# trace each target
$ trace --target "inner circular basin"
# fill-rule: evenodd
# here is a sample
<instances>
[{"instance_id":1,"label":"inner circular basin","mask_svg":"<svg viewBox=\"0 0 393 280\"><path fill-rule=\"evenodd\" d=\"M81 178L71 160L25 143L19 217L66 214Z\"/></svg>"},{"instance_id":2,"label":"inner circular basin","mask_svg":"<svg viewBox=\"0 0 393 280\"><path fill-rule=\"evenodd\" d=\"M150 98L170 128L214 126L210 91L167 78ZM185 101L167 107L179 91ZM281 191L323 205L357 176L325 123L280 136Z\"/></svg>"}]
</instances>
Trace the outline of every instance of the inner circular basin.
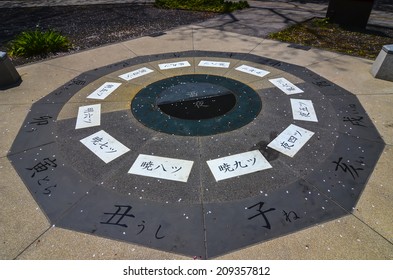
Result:
<instances>
[{"instance_id":1,"label":"inner circular basin","mask_svg":"<svg viewBox=\"0 0 393 280\"><path fill-rule=\"evenodd\" d=\"M156 101L156 105L166 114L177 118L191 120L198 120L214 118L225 114L234 108L236 104L236 96L228 89L219 85L208 83L183 83L169 88L160 93Z\"/></svg>"},{"instance_id":2,"label":"inner circular basin","mask_svg":"<svg viewBox=\"0 0 393 280\"><path fill-rule=\"evenodd\" d=\"M134 117L144 125L154 130L174 135L189 136L204 136L222 133L234 130L246 125L254 120L260 112L262 107L262 103L258 93L248 86L239 81L227 77L203 74L191 74L171 77L157 81L145 87L136 94L131 103L131 109Z\"/></svg>"}]
</instances>

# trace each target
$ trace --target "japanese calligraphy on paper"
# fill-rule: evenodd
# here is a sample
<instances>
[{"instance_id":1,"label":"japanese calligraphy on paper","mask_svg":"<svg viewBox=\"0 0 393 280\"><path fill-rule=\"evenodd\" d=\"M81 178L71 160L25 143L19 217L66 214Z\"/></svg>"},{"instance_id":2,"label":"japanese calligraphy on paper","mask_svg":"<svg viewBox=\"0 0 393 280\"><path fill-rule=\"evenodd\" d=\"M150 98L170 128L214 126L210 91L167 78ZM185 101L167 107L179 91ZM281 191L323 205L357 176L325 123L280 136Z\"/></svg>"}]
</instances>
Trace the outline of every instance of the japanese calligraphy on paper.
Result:
<instances>
[{"instance_id":1,"label":"japanese calligraphy on paper","mask_svg":"<svg viewBox=\"0 0 393 280\"><path fill-rule=\"evenodd\" d=\"M162 70L172 69L177 68L187 67L191 66L189 62L187 61L180 61L182 62L167 63L163 64L159 64L159 68Z\"/></svg>"},{"instance_id":2,"label":"japanese calligraphy on paper","mask_svg":"<svg viewBox=\"0 0 393 280\"><path fill-rule=\"evenodd\" d=\"M88 96L87 97L87 98L92 99L97 99L102 100L109 96L112 93L122 84L120 83L110 82L106 82L100 87Z\"/></svg>"},{"instance_id":3,"label":"japanese calligraphy on paper","mask_svg":"<svg viewBox=\"0 0 393 280\"><path fill-rule=\"evenodd\" d=\"M93 134L79 141L83 144L96 155L102 160L106 163L108 163L113 160L119 157L129 151L129 149L110 135L103 130Z\"/></svg>"},{"instance_id":4,"label":"japanese calligraphy on paper","mask_svg":"<svg viewBox=\"0 0 393 280\"><path fill-rule=\"evenodd\" d=\"M199 66L206 67L223 68L229 68L230 64L230 62L211 61L207 61L203 60L197 65Z\"/></svg>"},{"instance_id":5,"label":"japanese calligraphy on paper","mask_svg":"<svg viewBox=\"0 0 393 280\"><path fill-rule=\"evenodd\" d=\"M242 65L240 66L236 68L234 68L238 71L246 73L260 77L263 77L270 73L271 72L269 72L265 70L260 69L245 65Z\"/></svg>"},{"instance_id":6,"label":"japanese calligraphy on paper","mask_svg":"<svg viewBox=\"0 0 393 280\"><path fill-rule=\"evenodd\" d=\"M144 67L139 69L120 75L119 77L127 81L129 81L137 78L148 74L154 72L154 71L146 67Z\"/></svg>"},{"instance_id":7,"label":"japanese calligraphy on paper","mask_svg":"<svg viewBox=\"0 0 393 280\"><path fill-rule=\"evenodd\" d=\"M224 180L230 178L239 176L271 168L273 167L270 164L258 150L254 150L256 151L252 151L234 155L207 161L207 163L216 180L217 181Z\"/></svg>"},{"instance_id":8,"label":"japanese calligraphy on paper","mask_svg":"<svg viewBox=\"0 0 393 280\"><path fill-rule=\"evenodd\" d=\"M269 81L286 94L289 95L301 93L304 91L302 90L284 78L277 78L275 79L269 79Z\"/></svg>"},{"instance_id":9,"label":"japanese calligraphy on paper","mask_svg":"<svg viewBox=\"0 0 393 280\"><path fill-rule=\"evenodd\" d=\"M79 129L84 128L98 126L100 125L101 115L101 104L94 104L96 105L81 106L78 110L78 114L75 129Z\"/></svg>"},{"instance_id":10,"label":"japanese calligraphy on paper","mask_svg":"<svg viewBox=\"0 0 393 280\"><path fill-rule=\"evenodd\" d=\"M318 120L314 108L313 104L311 100L295 99L290 99L292 109L293 119L296 120L309 121L314 122L318 122Z\"/></svg>"},{"instance_id":11,"label":"japanese calligraphy on paper","mask_svg":"<svg viewBox=\"0 0 393 280\"><path fill-rule=\"evenodd\" d=\"M315 133L295 125L291 124L279 135L270 143L269 142L268 147L272 148L290 157L295 156L297 152L301 149L314 134Z\"/></svg>"},{"instance_id":12,"label":"japanese calligraphy on paper","mask_svg":"<svg viewBox=\"0 0 393 280\"><path fill-rule=\"evenodd\" d=\"M190 173L193 165L193 161L178 159L163 157L140 154L128 172L128 173L138 175L157 178L163 179L183 182L187 182Z\"/></svg>"}]
</instances>

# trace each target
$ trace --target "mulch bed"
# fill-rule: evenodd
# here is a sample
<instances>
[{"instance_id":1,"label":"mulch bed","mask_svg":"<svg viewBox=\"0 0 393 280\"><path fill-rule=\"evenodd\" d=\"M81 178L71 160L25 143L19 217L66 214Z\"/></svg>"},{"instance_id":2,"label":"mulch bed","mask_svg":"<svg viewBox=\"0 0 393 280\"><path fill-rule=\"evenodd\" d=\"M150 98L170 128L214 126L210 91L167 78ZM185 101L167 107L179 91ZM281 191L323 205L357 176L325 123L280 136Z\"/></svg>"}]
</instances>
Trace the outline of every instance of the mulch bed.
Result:
<instances>
[{"instance_id":1,"label":"mulch bed","mask_svg":"<svg viewBox=\"0 0 393 280\"><path fill-rule=\"evenodd\" d=\"M74 46L70 52L74 52L108 44L127 40L156 33L183 25L200 22L208 19L217 16L217 13L158 9L151 5L123 4L111 4L107 5L65 6L21 8L0 9L2 21L0 27L0 50L6 50L6 44L22 31L39 29L44 30L52 29L69 38ZM19 58L13 59L14 65L20 65L36 61L43 59L43 57L34 57L30 58ZM53 54L48 57L60 56L65 54Z\"/></svg>"},{"instance_id":2,"label":"mulch bed","mask_svg":"<svg viewBox=\"0 0 393 280\"><path fill-rule=\"evenodd\" d=\"M375 59L384 45L388 45L393 43L393 29L384 27L368 25L366 29L350 29L332 23L328 23L325 19L320 19L316 18L311 20L291 26L279 32L275 33L269 35L269 38L300 45L323 49L370 59Z\"/></svg>"}]
</instances>

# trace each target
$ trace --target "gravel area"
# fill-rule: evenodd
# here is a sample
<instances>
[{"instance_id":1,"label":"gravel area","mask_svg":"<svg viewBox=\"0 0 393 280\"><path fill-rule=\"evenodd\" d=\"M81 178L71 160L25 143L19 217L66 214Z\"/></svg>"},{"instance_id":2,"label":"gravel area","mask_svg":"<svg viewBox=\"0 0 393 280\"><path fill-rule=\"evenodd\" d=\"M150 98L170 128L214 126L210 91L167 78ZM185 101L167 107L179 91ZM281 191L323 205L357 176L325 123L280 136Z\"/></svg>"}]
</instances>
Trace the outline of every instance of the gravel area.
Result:
<instances>
[{"instance_id":1,"label":"gravel area","mask_svg":"<svg viewBox=\"0 0 393 280\"><path fill-rule=\"evenodd\" d=\"M22 8L0 8L1 17L0 32L0 50L4 51L8 42L21 32L38 28L42 30L53 29L68 37L74 46L70 52L64 53L52 54L47 57L18 58L13 60L14 65L20 65L50 57L59 56L82 50L153 34L183 25L198 23L217 16L217 13L205 12L196 12L180 10L167 10L155 8L152 4L137 4L133 3L127 4L120 4L64 6L49 6ZM374 10L393 12L393 0L375 0ZM369 26L370 30L383 33L388 37L392 37L393 29L373 26ZM329 0L286 0L284 2L328 4Z\"/></svg>"},{"instance_id":2,"label":"gravel area","mask_svg":"<svg viewBox=\"0 0 393 280\"><path fill-rule=\"evenodd\" d=\"M121 4L110 4L108 5L64 6L22 8L0 9L2 21L0 28L0 50L6 50L6 44L22 31L31 30L38 28L44 30L53 29L68 37L74 45L73 52L143 36L155 34L181 25L185 25L200 22L218 15L216 13L158 9L151 5ZM14 65L19 65L43 59L40 57L32 57L34 58L24 59L19 58L13 60ZM56 56L64 54L56 54L51 56Z\"/></svg>"}]
</instances>

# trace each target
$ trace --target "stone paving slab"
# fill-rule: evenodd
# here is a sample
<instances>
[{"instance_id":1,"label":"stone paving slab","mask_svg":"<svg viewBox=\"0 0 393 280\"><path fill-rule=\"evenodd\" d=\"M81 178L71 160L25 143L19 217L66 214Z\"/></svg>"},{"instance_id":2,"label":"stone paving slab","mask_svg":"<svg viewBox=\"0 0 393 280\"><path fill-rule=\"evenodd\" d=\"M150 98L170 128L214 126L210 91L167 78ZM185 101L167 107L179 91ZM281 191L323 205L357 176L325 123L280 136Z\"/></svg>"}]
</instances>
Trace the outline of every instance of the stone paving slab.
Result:
<instances>
[{"instance_id":1,"label":"stone paving slab","mask_svg":"<svg viewBox=\"0 0 393 280\"><path fill-rule=\"evenodd\" d=\"M391 183L393 176L390 172L383 172L391 167L392 151L392 146L388 145L385 149L375 170L368 183L368 185L365 189L358 203L355 207L354 215L389 241L392 242L393 238L393 228L389 225L393 225L393 217L385 216L390 210L392 194L393 191Z\"/></svg>"},{"instance_id":2,"label":"stone paving slab","mask_svg":"<svg viewBox=\"0 0 393 280\"><path fill-rule=\"evenodd\" d=\"M245 35L266 37L270 33L280 30L291 24L299 23L316 16L323 17L325 16L327 8L326 4L302 3L287 1L248 1L250 5L250 9L235 12L230 14L221 15L203 23L200 25L209 28L214 28L223 31L233 32Z\"/></svg>"},{"instance_id":3,"label":"stone paving slab","mask_svg":"<svg viewBox=\"0 0 393 280\"><path fill-rule=\"evenodd\" d=\"M298 47L287 43L287 44L272 40L266 39L253 50L252 50L251 54L260 55L276 59L279 58L287 63L291 63L302 66L307 66L328 60L337 57L341 56L340 54L326 51L318 49L312 49L304 50L306 49L295 48Z\"/></svg>"},{"instance_id":4,"label":"stone paving slab","mask_svg":"<svg viewBox=\"0 0 393 280\"><path fill-rule=\"evenodd\" d=\"M373 92L369 95L363 95L358 97L363 106L366 110L373 121L374 124L377 128L382 137L387 144L392 145L393 141L393 116L391 113L393 106L393 98L392 94L385 94L375 95Z\"/></svg>"},{"instance_id":5,"label":"stone paving slab","mask_svg":"<svg viewBox=\"0 0 393 280\"><path fill-rule=\"evenodd\" d=\"M0 190L1 193L0 200L2 207L0 218L1 225L0 230L0 259L6 260L15 258L51 226L48 222L45 216L17 174L12 166L6 158L2 157L0 160L0 171L1 175Z\"/></svg>"},{"instance_id":6,"label":"stone paving slab","mask_svg":"<svg viewBox=\"0 0 393 280\"><path fill-rule=\"evenodd\" d=\"M311 65L307 68L325 77L335 83L341 86L347 90L354 93L356 95L366 95L389 94L393 94L393 89L392 82L385 81L373 78L370 73L373 61L349 56L342 55L325 61L327 62ZM358 69L358 71L354 71L353 69Z\"/></svg>"},{"instance_id":7,"label":"stone paving slab","mask_svg":"<svg viewBox=\"0 0 393 280\"><path fill-rule=\"evenodd\" d=\"M393 257L393 248L391 243L387 241L366 225L353 216L347 216L286 236L263 243L219 257L218 260L234 260L238 259L261 260L268 260L272 259L283 260L352 260L362 259L373 260L391 260Z\"/></svg>"},{"instance_id":8,"label":"stone paving slab","mask_svg":"<svg viewBox=\"0 0 393 280\"><path fill-rule=\"evenodd\" d=\"M136 54L132 52L128 49L126 45L122 44L116 44L92 49L87 52L76 53L71 57L67 56L46 61L46 65L54 65L63 67L65 69L81 72L92 70L92 65L96 68L115 63L116 62L125 60L136 56Z\"/></svg>"},{"instance_id":9,"label":"stone paving slab","mask_svg":"<svg viewBox=\"0 0 393 280\"><path fill-rule=\"evenodd\" d=\"M112 260L189 260L190 258L175 254L165 253L167 252L151 249L136 245L94 236L64 229L55 227L51 228L31 244L23 253L19 255L17 259L24 260Z\"/></svg>"},{"instance_id":10,"label":"stone paving slab","mask_svg":"<svg viewBox=\"0 0 393 280\"><path fill-rule=\"evenodd\" d=\"M2 120L1 122L2 132L1 136L2 140L0 144L0 156L5 157L9 152L13 142L22 122L25 118L31 108L31 104L20 105L14 104L16 105L10 104L12 105L0 105L0 116Z\"/></svg>"},{"instance_id":11,"label":"stone paving slab","mask_svg":"<svg viewBox=\"0 0 393 280\"><path fill-rule=\"evenodd\" d=\"M179 52L188 50L193 49L193 29L189 27L183 27L173 30L165 31L164 34L153 37L146 37L138 39L128 41L123 43L126 47L130 49L137 55L145 55L154 54L167 53L169 48L173 52ZM172 43L176 40L176 44Z\"/></svg>"},{"instance_id":12,"label":"stone paving slab","mask_svg":"<svg viewBox=\"0 0 393 280\"><path fill-rule=\"evenodd\" d=\"M1 92L1 101L3 105L20 104L30 104L35 102L45 96L49 92L53 91L79 74L81 72L68 69L64 69L61 65L54 66L43 63L27 65L17 69L23 81L19 87L7 90Z\"/></svg>"},{"instance_id":13,"label":"stone paving slab","mask_svg":"<svg viewBox=\"0 0 393 280\"><path fill-rule=\"evenodd\" d=\"M283 59L280 52L264 54L263 43L270 45L270 49L287 49L287 44L276 43L229 32L219 32L215 30L205 30L190 26L189 30L182 28L178 34L193 34L190 50L208 50L257 54L306 66L329 80L359 96L360 101L384 138L387 145L378 164L352 214L332 220L328 217L322 224L293 233L221 256L226 259L393 259L392 234L392 222L390 213L391 189L389 183L392 156L390 138L390 99L392 83L373 79L368 69L373 62L356 58L321 51L321 59L316 55L310 59L308 53L318 54L316 50L305 51L295 49L293 55ZM1 205L18 205L8 207L11 211L1 213L0 218L6 225L3 245L4 259L20 258L25 259L146 259L191 258L156 250L140 246L58 228L53 228L44 215L37 210L38 206L11 167L4 155L1 160L1 174L8 174L3 188L9 199ZM4 117L17 106L21 111L17 121L0 123L0 130L7 134L10 127L16 131L24 125L23 120L26 113L26 107L53 91L60 93L62 85L74 80L69 86L77 91L86 85L80 82L86 78L87 83L97 80L100 76L113 71L109 68L95 73L89 77L79 76L84 69L94 69L107 63L106 59L88 60L91 64L84 62L78 66L78 60L73 55L61 58L18 68L19 73L23 73L23 82L20 87L0 92L1 112ZM136 46L133 40L122 44L118 48L127 56L129 49L131 56L152 54L153 49L145 52L139 48L145 38L140 38ZM175 51L188 49L181 40L181 36L171 37ZM165 43L167 52L171 52L171 46L163 35L154 39L158 46L161 41ZM53 95L39 102L37 106L50 106L55 100ZM61 94L55 103L64 105L69 101L71 96ZM71 116L71 111L76 113L74 105L64 111L64 122ZM27 225L23 235L15 237L19 224ZM220 244L216 244L215 252L224 252ZM338 87L331 92L332 96L341 94ZM259 84L256 79L248 81L256 88ZM21 151L26 147L22 143L14 152ZM240 65L242 58L238 57L232 60ZM208 206L219 211L219 205L213 204ZM285 63L279 69L284 72L288 69ZM124 54L120 54L114 61L120 61ZM118 46L108 46L108 50L115 50ZM96 52L105 54L105 47ZM63 221L65 227L72 219ZM29 219L24 215L19 215L20 211L27 214ZM80 209L75 208L75 214L80 213ZM181 48L175 45L179 39ZM191 42L188 36L186 46ZM224 40L225 44L220 44L220 40ZM3 150L8 150L7 143ZM80 230L84 231L82 222ZM353 83L362 80L358 85ZM177 34L175 30L169 34ZM307 78L307 73L301 77ZM160 74L166 77L170 74ZM146 79L141 84L150 81ZM338 212L343 210L337 207ZM123 239L120 235L117 239Z\"/></svg>"}]
</instances>

